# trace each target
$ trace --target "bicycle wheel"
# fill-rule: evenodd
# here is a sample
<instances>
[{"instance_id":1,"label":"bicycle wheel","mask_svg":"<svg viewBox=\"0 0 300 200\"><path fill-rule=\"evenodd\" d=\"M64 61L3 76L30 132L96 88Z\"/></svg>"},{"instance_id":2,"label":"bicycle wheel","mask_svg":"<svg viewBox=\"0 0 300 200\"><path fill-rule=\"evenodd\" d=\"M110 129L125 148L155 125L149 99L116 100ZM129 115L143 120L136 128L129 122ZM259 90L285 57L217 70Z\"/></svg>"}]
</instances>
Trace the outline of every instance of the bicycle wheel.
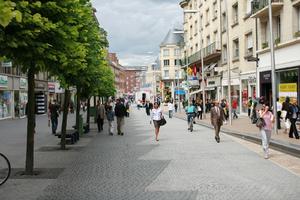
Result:
<instances>
[{"instance_id":1,"label":"bicycle wheel","mask_svg":"<svg viewBox=\"0 0 300 200\"><path fill-rule=\"evenodd\" d=\"M11 166L9 160L8 161L7 157L0 153L0 185L4 184L6 182L10 175L11 171Z\"/></svg>"}]
</instances>

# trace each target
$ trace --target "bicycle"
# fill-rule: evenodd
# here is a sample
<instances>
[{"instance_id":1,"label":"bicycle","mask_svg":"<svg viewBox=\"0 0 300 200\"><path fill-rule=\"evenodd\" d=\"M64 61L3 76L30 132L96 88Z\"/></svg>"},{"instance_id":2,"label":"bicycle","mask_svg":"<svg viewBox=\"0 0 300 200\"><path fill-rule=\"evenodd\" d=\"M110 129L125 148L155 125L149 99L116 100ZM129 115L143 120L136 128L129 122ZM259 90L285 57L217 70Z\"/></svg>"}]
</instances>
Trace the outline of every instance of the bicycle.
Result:
<instances>
[{"instance_id":1,"label":"bicycle","mask_svg":"<svg viewBox=\"0 0 300 200\"><path fill-rule=\"evenodd\" d=\"M189 129L191 133L193 130L194 119L194 115L192 114L188 114L190 115L189 120L190 120L188 124L188 131Z\"/></svg>"},{"instance_id":2,"label":"bicycle","mask_svg":"<svg viewBox=\"0 0 300 200\"><path fill-rule=\"evenodd\" d=\"M1 153L0 154L0 186L5 183L8 179L11 173L11 166L9 161L7 157Z\"/></svg>"}]
</instances>

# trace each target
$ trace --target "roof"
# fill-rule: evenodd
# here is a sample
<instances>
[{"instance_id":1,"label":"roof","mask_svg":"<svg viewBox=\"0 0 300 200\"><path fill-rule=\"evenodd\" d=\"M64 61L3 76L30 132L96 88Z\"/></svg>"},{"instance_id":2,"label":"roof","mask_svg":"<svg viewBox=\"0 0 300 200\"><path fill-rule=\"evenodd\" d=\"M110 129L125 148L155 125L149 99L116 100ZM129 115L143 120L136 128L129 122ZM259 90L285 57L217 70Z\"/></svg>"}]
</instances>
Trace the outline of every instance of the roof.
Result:
<instances>
[{"instance_id":1,"label":"roof","mask_svg":"<svg viewBox=\"0 0 300 200\"><path fill-rule=\"evenodd\" d=\"M170 29L166 36L161 44L161 46L168 45L179 45L183 43L184 42L183 33L175 33L178 32L182 31L182 30L174 28L172 29Z\"/></svg>"}]
</instances>

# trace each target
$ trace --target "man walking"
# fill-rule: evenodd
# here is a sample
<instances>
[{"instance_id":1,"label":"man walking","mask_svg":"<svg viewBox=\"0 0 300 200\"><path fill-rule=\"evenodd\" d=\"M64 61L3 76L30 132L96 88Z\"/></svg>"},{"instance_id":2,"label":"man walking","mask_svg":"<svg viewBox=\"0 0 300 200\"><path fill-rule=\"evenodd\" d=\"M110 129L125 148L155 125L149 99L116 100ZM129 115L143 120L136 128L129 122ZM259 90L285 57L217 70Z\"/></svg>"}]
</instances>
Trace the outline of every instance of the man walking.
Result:
<instances>
[{"instance_id":1,"label":"man walking","mask_svg":"<svg viewBox=\"0 0 300 200\"><path fill-rule=\"evenodd\" d=\"M105 107L102 103L101 105L99 99L97 102L96 112L96 116L97 122L98 132L99 132L103 130L103 126L105 114Z\"/></svg>"},{"instance_id":2,"label":"man walking","mask_svg":"<svg viewBox=\"0 0 300 200\"><path fill-rule=\"evenodd\" d=\"M171 102L170 100L168 104L169 118L172 118L174 108L172 100Z\"/></svg>"},{"instance_id":3,"label":"man walking","mask_svg":"<svg viewBox=\"0 0 300 200\"><path fill-rule=\"evenodd\" d=\"M298 139L299 139L299 135L297 130L296 123L300 110L299 106L297 104L297 100L295 99L293 99L292 103L289 107L289 111L288 113L289 119L291 123L291 125L289 133L289 138L293 138L293 135L295 135L295 138Z\"/></svg>"},{"instance_id":4,"label":"man walking","mask_svg":"<svg viewBox=\"0 0 300 200\"><path fill-rule=\"evenodd\" d=\"M153 104L148 101L146 101L145 110L146 110L146 114L149 116L150 116L150 112L153 108Z\"/></svg>"},{"instance_id":5,"label":"man walking","mask_svg":"<svg viewBox=\"0 0 300 200\"><path fill-rule=\"evenodd\" d=\"M219 102L216 100L212 109L211 107L211 123L213 126L215 130L215 139L218 144L220 141L220 137L219 135L220 129L223 124L224 118L225 120L224 113L223 109L219 106Z\"/></svg>"},{"instance_id":6,"label":"man walking","mask_svg":"<svg viewBox=\"0 0 300 200\"><path fill-rule=\"evenodd\" d=\"M277 108L277 129L281 129L281 122L280 124L281 120L280 122L281 117L282 105L279 101L279 98L275 99L278 101L276 102Z\"/></svg>"},{"instance_id":7,"label":"man walking","mask_svg":"<svg viewBox=\"0 0 300 200\"><path fill-rule=\"evenodd\" d=\"M124 122L124 118L126 115L126 108L122 102L121 103L120 99L117 99L115 107L115 115L117 118L117 129L118 135L124 135L122 128L123 129Z\"/></svg>"},{"instance_id":8,"label":"man walking","mask_svg":"<svg viewBox=\"0 0 300 200\"><path fill-rule=\"evenodd\" d=\"M52 128L52 134L56 134L56 132L58 124L59 110L59 106L56 102L56 100L52 100L54 101L51 103L50 102L49 109L51 122Z\"/></svg>"}]
</instances>

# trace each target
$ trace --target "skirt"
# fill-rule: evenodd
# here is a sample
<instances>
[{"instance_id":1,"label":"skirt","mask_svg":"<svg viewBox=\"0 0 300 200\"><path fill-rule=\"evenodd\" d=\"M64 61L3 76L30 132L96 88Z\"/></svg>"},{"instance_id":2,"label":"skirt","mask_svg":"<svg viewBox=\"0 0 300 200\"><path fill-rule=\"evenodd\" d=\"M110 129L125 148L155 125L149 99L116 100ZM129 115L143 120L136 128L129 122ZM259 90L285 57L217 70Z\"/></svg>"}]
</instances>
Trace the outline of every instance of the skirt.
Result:
<instances>
[{"instance_id":1,"label":"skirt","mask_svg":"<svg viewBox=\"0 0 300 200\"><path fill-rule=\"evenodd\" d=\"M155 128L159 128L160 126L160 122L159 124L160 120L153 120L153 123Z\"/></svg>"}]
</instances>

